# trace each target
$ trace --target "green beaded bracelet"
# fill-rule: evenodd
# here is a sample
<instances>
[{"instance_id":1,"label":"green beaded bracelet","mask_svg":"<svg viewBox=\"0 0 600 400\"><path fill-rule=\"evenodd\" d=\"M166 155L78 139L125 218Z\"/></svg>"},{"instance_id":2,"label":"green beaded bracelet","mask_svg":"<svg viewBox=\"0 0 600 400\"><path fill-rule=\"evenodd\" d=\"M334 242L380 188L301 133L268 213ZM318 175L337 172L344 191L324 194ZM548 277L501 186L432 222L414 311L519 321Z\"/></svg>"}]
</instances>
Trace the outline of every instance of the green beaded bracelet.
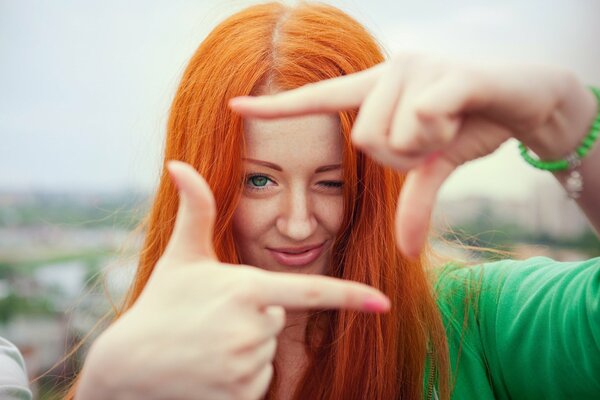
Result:
<instances>
[{"instance_id":1,"label":"green beaded bracelet","mask_svg":"<svg viewBox=\"0 0 600 400\"><path fill-rule=\"evenodd\" d=\"M580 165L581 161L587 154L600 135L600 89L594 87L590 87L591 90L597 98L598 104L599 112L589 132L584 138L579 146L570 154L565 159L553 161L543 161L535 158L530 155L526 146L521 142L519 142L519 148L522 158L529 164L538 169L555 172L558 171L566 171L577 167Z\"/></svg>"}]
</instances>

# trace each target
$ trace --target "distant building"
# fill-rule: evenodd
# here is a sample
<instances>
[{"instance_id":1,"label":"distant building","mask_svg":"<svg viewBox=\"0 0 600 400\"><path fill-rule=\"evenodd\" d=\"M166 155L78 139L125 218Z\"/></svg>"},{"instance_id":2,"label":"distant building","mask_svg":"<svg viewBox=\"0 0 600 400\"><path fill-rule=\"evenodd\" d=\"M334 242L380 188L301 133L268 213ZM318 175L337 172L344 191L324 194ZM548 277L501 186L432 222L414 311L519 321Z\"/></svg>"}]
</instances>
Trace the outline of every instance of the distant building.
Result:
<instances>
[{"instance_id":1,"label":"distant building","mask_svg":"<svg viewBox=\"0 0 600 400\"><path fill-rule=\"evenodd\" d=\"M575 202L567 197L562 187L552 178L548 179L540 179L531 197L524 200L515 200L497 199L481 196L471 196L459 199L443 200L436 207L433 218L435 229L444 230L448 227L464 225L478 221L494 224L499 226L514 225L525 231L537 234L545 234L556 239L575 237L585 233L590 227L584 215Z\"/></svg>"}]
</instances>

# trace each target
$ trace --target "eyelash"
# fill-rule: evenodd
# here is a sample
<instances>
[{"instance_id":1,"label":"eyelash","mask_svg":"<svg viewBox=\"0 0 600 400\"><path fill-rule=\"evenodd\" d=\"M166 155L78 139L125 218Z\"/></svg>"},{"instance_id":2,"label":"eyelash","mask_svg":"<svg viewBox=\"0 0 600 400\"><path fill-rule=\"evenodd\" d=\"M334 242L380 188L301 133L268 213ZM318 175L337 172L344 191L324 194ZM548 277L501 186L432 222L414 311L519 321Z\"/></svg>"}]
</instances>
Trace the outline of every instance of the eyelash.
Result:
<instances>
[{"instance_id":1,"label":"eyelash","mask_svg":"<svg viewBox=\"0 0 600 400\"><path fill-rule=\"evenodd\" d=\"M266 178L269 182L274 182L274 180L265 174L254 173L246 175L244 183L246 188L249 190L257 192L261 192L269 189L272 186L266 186L260 187L250 185L250 179L258 177L262 177ZM323 181L318 183L326 188L324 189L339 189L343 187L343 181Z\"/></svg>"}]
</instances>

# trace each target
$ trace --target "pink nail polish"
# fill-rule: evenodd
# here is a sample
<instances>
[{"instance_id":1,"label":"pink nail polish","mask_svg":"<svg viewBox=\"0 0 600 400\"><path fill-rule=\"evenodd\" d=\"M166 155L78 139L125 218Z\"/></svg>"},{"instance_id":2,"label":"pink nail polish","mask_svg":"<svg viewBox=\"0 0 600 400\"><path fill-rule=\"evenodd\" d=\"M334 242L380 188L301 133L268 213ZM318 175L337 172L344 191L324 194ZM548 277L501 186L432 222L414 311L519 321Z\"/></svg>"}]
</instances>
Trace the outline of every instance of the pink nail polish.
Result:
<instances>
[{"instance_id":1,"label":"pink nail polish","mask_svg":"<svg viewBox=\"0 0 600 400\"><path fill-rule=\"evenodd\" d=\"M442 155L442 151L434 151L426 156L424 162L426 163L430 163L434 161Z\"/></svg>"},{"instance_id":2,"label":"pink nail polish","mask_svg":"<svg viewBox=\"0 0 600 400\"><path fill-rule=\"evenodd\" d=\"M389 300L384 298L378 297L369 297L363 302L363 307L365 311L374 312L387 312L390 308L390 304Z\"/></svg>"}]
</instances>

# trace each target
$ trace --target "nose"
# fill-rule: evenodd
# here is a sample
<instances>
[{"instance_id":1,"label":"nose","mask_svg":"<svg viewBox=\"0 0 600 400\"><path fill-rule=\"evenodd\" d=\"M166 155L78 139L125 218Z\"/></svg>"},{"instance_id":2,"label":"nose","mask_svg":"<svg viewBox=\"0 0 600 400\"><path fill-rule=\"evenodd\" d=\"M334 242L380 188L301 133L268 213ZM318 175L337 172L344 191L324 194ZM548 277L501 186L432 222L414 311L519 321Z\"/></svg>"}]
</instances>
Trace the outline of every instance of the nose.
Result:
<instances>
[{"instance_id":1,"label":"nose","mask_svg":"<svg viewBox=\"0 0 600 400\"><path fill-rule=\"evenodd\" d=\"M313 211L311 208L310 200L305 190L298 188L282 198L283 203L282 211L276 223L277 228L281 234L295 241L301 241L310 237L314 232L317 226L317 222Z\"/></svg>"}]
</instances>

